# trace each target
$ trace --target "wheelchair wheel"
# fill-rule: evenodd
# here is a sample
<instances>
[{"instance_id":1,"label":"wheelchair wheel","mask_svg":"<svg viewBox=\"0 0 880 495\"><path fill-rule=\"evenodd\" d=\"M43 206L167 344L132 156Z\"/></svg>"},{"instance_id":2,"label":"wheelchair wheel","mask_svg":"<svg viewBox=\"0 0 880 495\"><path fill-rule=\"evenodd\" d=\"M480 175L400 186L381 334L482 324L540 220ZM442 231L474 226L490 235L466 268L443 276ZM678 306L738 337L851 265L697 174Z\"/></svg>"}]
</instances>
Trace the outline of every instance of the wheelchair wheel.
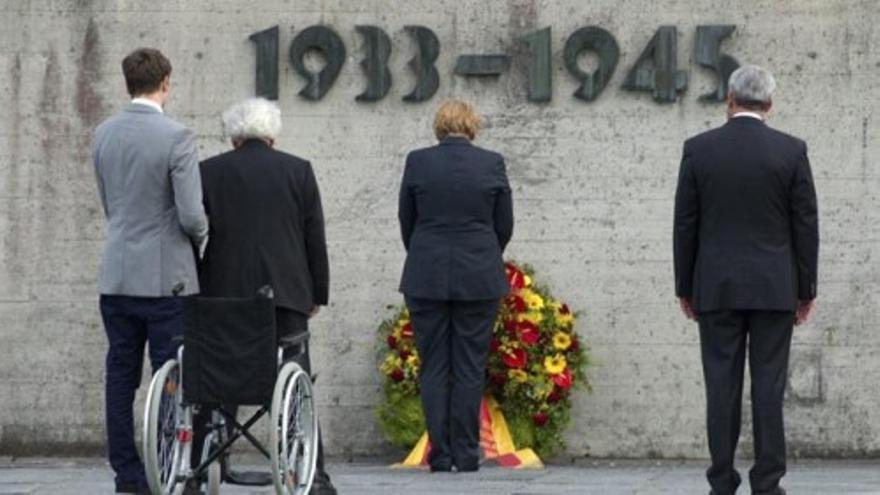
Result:
<instances>
[{"instance_id":1,"label":"wheelchair wheel","mask_svg":"<svg viewBox=\"0 0 880 495\"><path fill-rule=\"evenodd\" d=\"M178 429L183 413L181 403L181 393L179 379L179 367L177 361L173 359L165 363L152 379L146 400L144 425L143 456L147 481L153 495L166 495L176 493L181 485L179 475L189 451L180 440L189 440L178 438Z\"/></svg>"},{"instance_id":2,"label":"wheelchair wheel","mask_svg":"<svg viewBox=\"0 0 880 495\"><path fill-rule=\"evenodd\" d=\"M278 495L307 495L311 488L315 474L318 444L318 424L312 392L311 377L296 364L291 362L283 365L277 379L272 403L270 435L271 459L274 484Z\"/></svg>"}]
</instances>

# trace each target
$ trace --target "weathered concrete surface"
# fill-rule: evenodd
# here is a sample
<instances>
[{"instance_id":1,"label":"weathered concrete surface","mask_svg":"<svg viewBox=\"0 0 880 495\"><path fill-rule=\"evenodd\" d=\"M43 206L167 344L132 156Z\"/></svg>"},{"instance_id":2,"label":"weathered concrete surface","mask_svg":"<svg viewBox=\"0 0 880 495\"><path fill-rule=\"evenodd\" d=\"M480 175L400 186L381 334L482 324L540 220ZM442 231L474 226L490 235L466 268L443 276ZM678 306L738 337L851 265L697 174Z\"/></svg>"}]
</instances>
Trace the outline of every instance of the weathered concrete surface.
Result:
<instances>
[{"instance_id":1,"label":"weathered concrete surface","mask_svg":"<svg viewBox=\"0 0 880 495\"><path fill-rule=\"evenodd\" d=\"M425 470L399 470L372 463L331 463L328 467L339 493L349 495L384 495L390 493L403 493L415 495L460 495L469 494L492 495L596 494L607 495L672 495L705 493L709 490L704 478L705 467L700 463L671 461L653 462L617 462L601 461L578 466L552 466L546 469L514 471L497 468L486 468L477 473L431 474ZM37 460L13 463L0 463L0 494L28 495L32 494L79 495L86 493L109 493L113 490L112 474L108 467L93 460ZM790 493L800 495L873 495L880 494L880 466L875 462L811 462L792 464L782 484ZM225 494L253 495L275 493L272 489L223 485L221 491ZM746 475L740 493L751 493ZM251 469L266 469L255 463Z\"/></svg>"},{"instance_id":2,"label":"weathered concrete surface","mask_svg":"<svg viewBox=\"0 0 880 495\"><path fill-rule=\"evenodd\" d=\"M224 150L218 116L225 106L254 92L254 56L247 35L277 24L281 26L281 98L286 128L277 146L314 160L326 207L332 267L332 304L314 323L321 412L329 451L338 454L369 454L386 450L371 413L379 397L373 330L388 304L402 301L395 291L403 255L396 228L396 193L406 151L432 143L431 113L442 96L455 95L475 100L487 119L480 143L505 153L515 194L517 227L508 255L535 265L541 281L584 314L579 328L591 345L593 395L579 395L567 441L570 456L685 457L704 456L703 401L696 328L679 317L672 293L670 236L672 203L681 143L686 137L722 122L722 108L696 101L714 86L714 76L691 62L696 25L730 22L737 30L722 49L741 60L773 68L780 84L772 124L808 140L821 204L822 239L820 297L816 319L796 332L787 405L791 452L796 455L875 456L880 452L880 264L880 170L880 86L880 5L873 0L707 1L372 0L220 1L3 0L0 4L0 381L0 452L24 453L98 451L102 444L102 367L106 343L97 311L95 281L104 230L88 152L89 129L127 101L118 63L134 46L155 45L168 53L175 67L170 112L199 132L203 157ZM458 53L522 52L513 39L546 25L553 28L554 101L543 106L526 102L521 58L499 79L468 80L451 75ZM296 96L302 83L287 61L287 48L296 32L318 22L331 26L344 38L349 54L338 81L322 102L309 103ZM620 90L623 78L659 25L679 26L679 67L689 72L691 86L678 103L659 106L646 94ZM621 45L621 60L607 89L595 103L582 103L571 96L578 84L562 67L563 41L576 29L592 23L611 31ZM375 23L393 36L391 94L376 104L354 102L365 86L361 71L362 41L354 26ZM440 93L424 105L401 102L415 82L406 65L415 52L404 25L430 26L441 40Z\"/></svg>"}]
</instances>

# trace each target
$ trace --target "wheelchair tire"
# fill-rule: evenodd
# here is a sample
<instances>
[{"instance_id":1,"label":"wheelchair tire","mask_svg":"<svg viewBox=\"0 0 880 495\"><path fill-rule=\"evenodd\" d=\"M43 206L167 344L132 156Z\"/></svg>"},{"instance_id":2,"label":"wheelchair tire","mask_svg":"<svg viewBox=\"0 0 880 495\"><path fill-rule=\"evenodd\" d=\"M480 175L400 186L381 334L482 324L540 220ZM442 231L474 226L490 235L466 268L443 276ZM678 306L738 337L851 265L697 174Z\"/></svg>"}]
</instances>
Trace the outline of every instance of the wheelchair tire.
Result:
<instances>
[{"instance_id":1,"label":"wheelchair tire","mask_svg":"<svg viewBox=\"0 0 880 495\"><path fill-rule=\"evenodd\" d=\"M313 395L311 378L297 363L289 362L283 365L278 375L273 396L270 414L270 447L273 481L278 495L307 495L311 488L315 475L318 450L318 424Z\"/></svg>"},{"instance_id":2,"label":"wheelchair tire","mask_svg":"<svg viewBox=\"0 0 880 495\"><path fill-rule=\"evenodd\" d=\"M179 381L180 375L177 360L172 359L166 362L152 378L145 406L143 445L143 457L148 485L153 495L169 495L177 493L182 487L180 476L185 458L189 455L188 450L177 438L177 429L180 423L182 408L181 404L182 394Z\"/></svg>"}]
</instances>

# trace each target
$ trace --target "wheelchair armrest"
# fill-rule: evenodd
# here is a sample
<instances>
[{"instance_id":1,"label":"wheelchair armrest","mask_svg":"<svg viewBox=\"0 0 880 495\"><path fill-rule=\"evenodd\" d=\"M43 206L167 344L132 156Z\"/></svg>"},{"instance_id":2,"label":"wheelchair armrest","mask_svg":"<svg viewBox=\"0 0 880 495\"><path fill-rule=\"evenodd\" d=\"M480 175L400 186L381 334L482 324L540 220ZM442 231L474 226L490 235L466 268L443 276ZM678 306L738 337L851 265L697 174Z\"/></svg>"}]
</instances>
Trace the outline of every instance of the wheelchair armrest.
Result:
<instances>
[{"instance_id":1,"label":"wheelchair armrest","mask_svg":"<svg viewBox=\"0 0 880 495\"><path fill-rule=\"evenodd\" d=\"M287 335L280 338L278 342L280 347L285 351L295 347L302 346L307 343L310 337L310 332L306 331L295 335Z\"/></svg>"}]
</instances>

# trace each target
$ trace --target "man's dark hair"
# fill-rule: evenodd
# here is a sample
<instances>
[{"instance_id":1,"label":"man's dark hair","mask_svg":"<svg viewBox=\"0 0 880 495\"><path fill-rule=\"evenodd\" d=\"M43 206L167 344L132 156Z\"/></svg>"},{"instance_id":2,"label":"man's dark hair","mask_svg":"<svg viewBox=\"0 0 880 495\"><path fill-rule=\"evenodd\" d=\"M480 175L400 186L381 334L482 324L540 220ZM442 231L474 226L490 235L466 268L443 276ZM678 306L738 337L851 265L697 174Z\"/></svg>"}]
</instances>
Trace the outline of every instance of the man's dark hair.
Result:
<instances>
[{"instance_id":1,"label":"man's dark hair","mask_svg":"<svg viewBox=\"0 0 880 495\"><path fill-rule=\"evenodd\" d=\"M128 92L132 97L152 93L158 90L163 80L171 74L172 68L170 61L158 50L150 48L139 48L131 53L122 60L122 68Z\"/></svg>"}]
</instances>

